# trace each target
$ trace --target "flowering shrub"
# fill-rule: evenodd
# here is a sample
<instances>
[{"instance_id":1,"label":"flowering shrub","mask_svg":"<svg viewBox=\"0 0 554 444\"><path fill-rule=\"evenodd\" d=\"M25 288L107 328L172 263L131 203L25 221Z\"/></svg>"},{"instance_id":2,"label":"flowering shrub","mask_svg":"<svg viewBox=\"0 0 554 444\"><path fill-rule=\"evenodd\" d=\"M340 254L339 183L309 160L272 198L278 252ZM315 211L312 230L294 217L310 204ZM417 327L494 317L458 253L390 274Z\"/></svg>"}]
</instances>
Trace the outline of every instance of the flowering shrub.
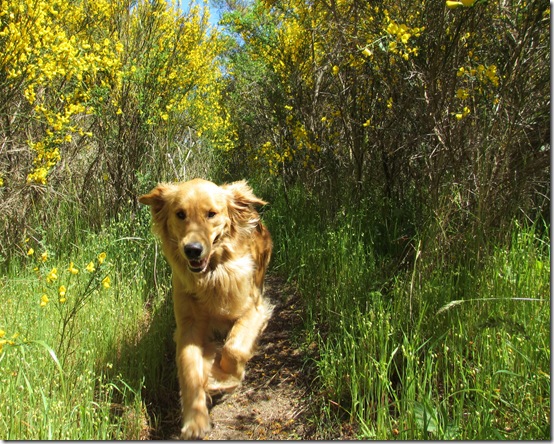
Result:
<instances>
[{"instance_id":1,"label":"flowering shrub","mask_svg":"<svg viewBox=\"0 0 554 444\"><path fill-rule=\"evenodd\" d=\"M22 140L34 154L33 166L27 177L27 182L46 185L48 175L61 159L60 148L71 140L73 132L83 134L84 130L74 118L91 112L87 105L91 96L91 88L98 80L115 82L120 65L118 54L122 49L121 43L109 37L109 30L103 27L103 22L110 13L110 2L102 1L95 2L71 3L63 0L45 1L13 0L2 2L0 8L0 43L4 56L0 62L0 70L6 79L0 87L0 95L3 99L4 107L10 105L10 96L21 94L27 103L24 108L27 118L38 131L31 133L27 132L28 140Z\"/></svg>"},{"instance_id":2,"label":"flowering shrub","mask_svg":"<svg viewBox=\"0 0 554 444\"><path fill-rule=\"evenodd\" d=\"M419 199L426 209L442 205L464 218L491 226L511 215L522 200L529 202L547 192L541 184L547 183L549 137L549 6L545 3L516 1L509 4L471 0L439 2L361 2L350 0L327 2L305 2L297 0L256 1L249 9L238 9L225 16L224 24L237 36L240 46L231 59L229 70L236 98L228 106L245 111L234 114L240 147L246 149L253 169L328 191L340 201L344 189L371 190L377 199ZM450 200L462 190L463 197Z\"/></svg>"},{"instance_id":3,"label":"flowering shrub","mask_svg":"<svg viewBox=\"0 0 554 444\"><path fill-rule=\"evenodd\" d=\"M28 220L29 202L56 205L50 194L53 189L57 199L75 200L75 190L82 190L79 199L96 223L104 213L116 212L138 193L136 175L145 165L147 174L154 174L161 180L166 159L166 152L172 153L176 144L186 143L182 135L186 130L192 143L199 141L210 147L229 149L234 139L228 115L220 106L222 72L217 59L226 46L223 40L209 25L206 6L192 4L189 10L182 12L176 5L161 0L151 1L106 0L74 2L63 0L6 0L0 6L0 109L5 117L0 122L0 205L5 217L3 224L13 246L23 237L24 220ZM0 252L8 257L10 249L7 242L3 242ZM153 151L157 162L151 162Z\"/></svg>"}]
</instances>

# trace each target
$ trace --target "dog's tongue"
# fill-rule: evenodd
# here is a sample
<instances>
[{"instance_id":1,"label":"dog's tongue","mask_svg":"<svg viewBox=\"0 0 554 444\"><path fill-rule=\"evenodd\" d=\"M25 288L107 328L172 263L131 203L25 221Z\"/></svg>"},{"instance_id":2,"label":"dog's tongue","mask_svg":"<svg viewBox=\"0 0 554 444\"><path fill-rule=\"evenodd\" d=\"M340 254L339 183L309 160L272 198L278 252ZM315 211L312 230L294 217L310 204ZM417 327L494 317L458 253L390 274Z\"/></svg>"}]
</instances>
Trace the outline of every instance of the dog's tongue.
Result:
<instances>
[{"instance_id":1,"label":"dog's tongue","mask_svg":"<svg viewBox=\"0 0 554 444\"><path fill-rule=\"evenodd\" d=\"M189 260L189 264L193 272L194 271L203 271L206 265L206 259L202 259L204 260L197 260L199 261L193 260Z\"/></svg>"}]
</instances>

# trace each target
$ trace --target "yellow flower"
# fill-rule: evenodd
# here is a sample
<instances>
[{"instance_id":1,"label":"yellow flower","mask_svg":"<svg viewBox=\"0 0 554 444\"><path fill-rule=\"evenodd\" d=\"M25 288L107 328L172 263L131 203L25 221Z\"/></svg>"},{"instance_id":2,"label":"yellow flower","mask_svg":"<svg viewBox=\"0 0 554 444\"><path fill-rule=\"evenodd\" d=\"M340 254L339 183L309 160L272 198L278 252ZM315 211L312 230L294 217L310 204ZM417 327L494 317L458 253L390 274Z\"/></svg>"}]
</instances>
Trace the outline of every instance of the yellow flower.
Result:
<instances>
[{"instance_id":1,"label":"yellow flower","mask_svg":"<svg viewBox=\"0 0 554 444\"><path fill-rule=\"evenodd\" d=\"M491 65L486 69L485 74L490 81L496 86L498 86L499 82L497 74L497 69L496 65Z\"/></svg>"},{"instance_id":2,"label":"yellow flower","mask_svg":"<svg viewBox=\"0 0 554 444\"><path fill-rule=\"evenodd\" d=\"M446 2L446 6L451 9L454 9L462 5L462 3L458 1L453 1L447 0Z\"/></svg>"},{"instance_id":3,"label":"yellow flower","mask_svg":"<svg viewBox=\"0 0 554 444\"><path fill-rule=\"evenodd\" d=\"M99 264L101 264L105 261L106 257L107 256L105 252L103 252L99 254L98 257Z\"/></svg>"},{"instance_id":4,"label":"yellow flower","mask_svg":"<svg viewBox=\"0 0 554 444\"><path fill-rule=\"evenodd\" d=\"M362 52L362 54L366 56L366 57L370 57L372 55L372 51L368 48L366 46Z\"/></svg>"},{"instance_id":5,"label":"yellow flower","mask_svg":"<svg viewBox=\"0 0 554 444\"><path fill-rule=\"evenodd\" d=\"M48 283L52 283L53 281L57 280L58 276L57 275L57 268L53 268L48 275L47 274L46 280Z\"/></svg>"},{"instance_id":6,"label":"yellow flower","mask_svg":"<svg viewBox=\"0 0 554 444\"><path fill-rule=\"evenodd\" d=\"M42 253L40 258L41 262L46 262L46 261L48 258L48 254L46 251Z\"/></svg>"},{"instance_id":7,"label":"yellow flower","mask_svg":"<svg viewBox=\"0 0 554 444\"><path fill-rule=\"evenodd\" d=\"M79 270L78 269L74 267L74 263L72 262L71 261L68 270L71 274L78 274Z\"/></svg>"},{"instance_id":8,"label":"yellow flower","mask_svg":"<svg viewBox=\"0 0 554 444\"><path fill-rule=\"evenodd\" d=\"M30 256L34 254L34 249L32 248L30 248L27 253L28 256Z\"/></svg>"},{"instance_id":9,"label":"yellow flower","mask_svg":"<svg viewBox=\"0 0 554 444\"><path fill-rule=\"evenodd\" d=\"M456 93L456 97L461 100L464 100L468 98L469 97L469 93L466 89L462 88L459 88Z\"/></svg>"},{"instance_id":10,"label":"yellow flower","mask_svg":"<svg viewBox=\"0 0 554 444\"><path fill-rule=\"evenodd\" d=\"M45 307L49 301L49 300L46 294L44 294L41 298L40 306L43 307Z\"/></svg>"},{"instance_id":11,"label":"yellow flower","mask_svg":"<svg viewBox=\"0 0 554 444\"><path fill-rule=\"evenodd\" d=\"M332 74L336 76L339 72L339 67L336 65L335 64L332 68Z\"/></svg>"},{"instance_id":12,"label":"yellow flower","mask_svg":"<svg viewBox=\"0 0 554 444\"><path fill-rule=\"evenodd\" d=\"M86 270L91 273L95 271L94 263L92 261L86 266Z\"/></svg>"},{"instance_id":13,"label":"yellow flower","mask_svg":"<svg viewBox=\"0 0 554 444\"><path fill-rule=\"evenodd\" d=\"M66 291L66 287L62 285L62 286L59 287L59 293L60 299L59 297L59 302L62 303L66 302L66 297L65 299Z\"/></svg>"},{"instance_id":14,"label":"yellow flower","mask_svg":"<svg viewBox=\"0 0 554 444\"><path fill-rule=\"evenodd\" d=\"M456 119L459 120L463 119L464 118L468 115L469 115L471 111L469 107L468 108L467 106L463 108L462 112L456 113L455 114Z\"/></svg>"},{"instance_id":15,"label":"yellow flower","mask_svg":"<svg viewBox=\"0 0 554 444\"><path fill-rule=\"evenodd\" d=\"M111 282L111 280L109 276L106 276L102 281L102 283L103 287L107 289L110 288Z\"/></svg>"},{"instance_id":16,"label":"yellow flower","mask_svg":"<svg viewBox=\"0 0 554 444\"><path fill-rule=\"evenodd\" d=\"M0 338L3 338L5 336L5 332L4 330L0 330Z\"/></svg>"},{"instance_id":17,"label":"yellow flower","mask_svg":"<svg viewBox=\"0 0 554 444\"><path fill-rule=\"evenodd\" d=\"M404 33L403 35L402 33L401 39L402 43L407 44L411 36L411 34L409 33Z\"/></svg>"}]
</instances>

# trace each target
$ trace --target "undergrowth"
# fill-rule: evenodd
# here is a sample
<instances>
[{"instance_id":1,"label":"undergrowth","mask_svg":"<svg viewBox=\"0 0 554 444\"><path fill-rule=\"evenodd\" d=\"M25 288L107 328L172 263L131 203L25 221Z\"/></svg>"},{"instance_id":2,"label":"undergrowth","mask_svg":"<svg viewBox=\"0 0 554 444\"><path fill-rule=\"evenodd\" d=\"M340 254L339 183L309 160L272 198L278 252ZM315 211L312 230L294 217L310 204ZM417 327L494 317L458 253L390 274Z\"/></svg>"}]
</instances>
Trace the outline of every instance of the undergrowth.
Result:
<instances>
[{"instance_id":1,"label":"undergrowth","mask_svg":"<svg viewBox=\"0 0 554 444\"><path fill-rule=\"evenodd\" d=\"M314 404L318 404L319 434L325 438L337 437L343 421L355 423L360 438L387 439L548 439L550 435L550 248L546 226L512 223L510 240L497 246L469 245L459 260L445 261L443 252L433 255L428 250L437 246L431 228L415 232L401 248L388 255L379 236L388 236L389 240L406 238L392 222L393 231L384 232L379 209L340 209L333 222L324 220L318 208L326 205L316 202L299 189L290 189L286 201L276 192L265 218L276 242L274 268L296 282L305 302L305 335L307 344L316 342L318 378L314 383ZM475 251L488 252L475 260Z\"/></svg>"},{"instance_id":2,"label":"undergrowth","mask_svg":"<svg viewBox=\"0 0 554 444\"><path fill-rule=\"evenodd\" d=\"M167 384L161 371L164 347L171 336L171 313L166 302L169 280L166 265L158 258L149 229L149 220L146 212L137 213L136 218L114 223L97 233L88 232L87 224L79 224L67 213L67 220L76 225L72 244L56 241L53 235L59 227L49 230L38 229L22 242L21 248L27 251L25 258L9 262L0 281L0 426L3 439L93 440L138 439L147 436L149 428L157 426L149 417L145 400L146 393Z\"/></svg>"},{"instance_id":3,"label":"undergrowth","mask_svg":"<svg viewBox=\"0 0 554 444\"><path fill-rule=\"evenodd\" d=\"M279 189L269 192L255 186L257 192L270 202L263 215L275 242L272 272L286 276L297 285L303 299L304 337L316 374L309 397L318 438L339 438L345 423L350 423L360 439L549 439L550 429L550 249L547 225L513 222L508 241L469 246L454 259L439 249L430 224L427 231L408 228L398 220L381 220L386 209L363 202L355 209L339 208L332 219L302 188L289 188L286 201ZM149 210L142 208L93 233L70 207L60 210L72 228L71 238L63 235L63 226L35 228L20 244L21 253L5 263L0 281L0 422L3 439L136 439L163 435L166 403L176 415L176 381L171 334L173 327L169 270L151 234Z\"/></svg>"}]
</instances>

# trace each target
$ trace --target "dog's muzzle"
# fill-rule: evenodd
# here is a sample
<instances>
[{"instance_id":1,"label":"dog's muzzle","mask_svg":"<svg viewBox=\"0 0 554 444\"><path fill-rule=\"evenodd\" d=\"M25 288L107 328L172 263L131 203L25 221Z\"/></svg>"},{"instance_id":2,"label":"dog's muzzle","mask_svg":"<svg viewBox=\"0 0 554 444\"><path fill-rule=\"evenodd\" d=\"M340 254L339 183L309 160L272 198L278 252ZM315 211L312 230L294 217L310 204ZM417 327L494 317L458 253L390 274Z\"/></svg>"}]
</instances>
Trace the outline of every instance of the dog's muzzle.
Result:
<instances>
[{"instance_id":1,"label":"dog's muzzle","mask_svg":"<svg viewBox=\"0 0 554 444\"><path fill-rule=\"evenodd\" d=\"M184 246L185 255L189 263L189 267L192 272L197 273L203 272L207 267L209 258L207 257L202 258L204 251L202 244L197 242L192 242L194 243L189 243Z\"/></svg>"}]
</instances>

